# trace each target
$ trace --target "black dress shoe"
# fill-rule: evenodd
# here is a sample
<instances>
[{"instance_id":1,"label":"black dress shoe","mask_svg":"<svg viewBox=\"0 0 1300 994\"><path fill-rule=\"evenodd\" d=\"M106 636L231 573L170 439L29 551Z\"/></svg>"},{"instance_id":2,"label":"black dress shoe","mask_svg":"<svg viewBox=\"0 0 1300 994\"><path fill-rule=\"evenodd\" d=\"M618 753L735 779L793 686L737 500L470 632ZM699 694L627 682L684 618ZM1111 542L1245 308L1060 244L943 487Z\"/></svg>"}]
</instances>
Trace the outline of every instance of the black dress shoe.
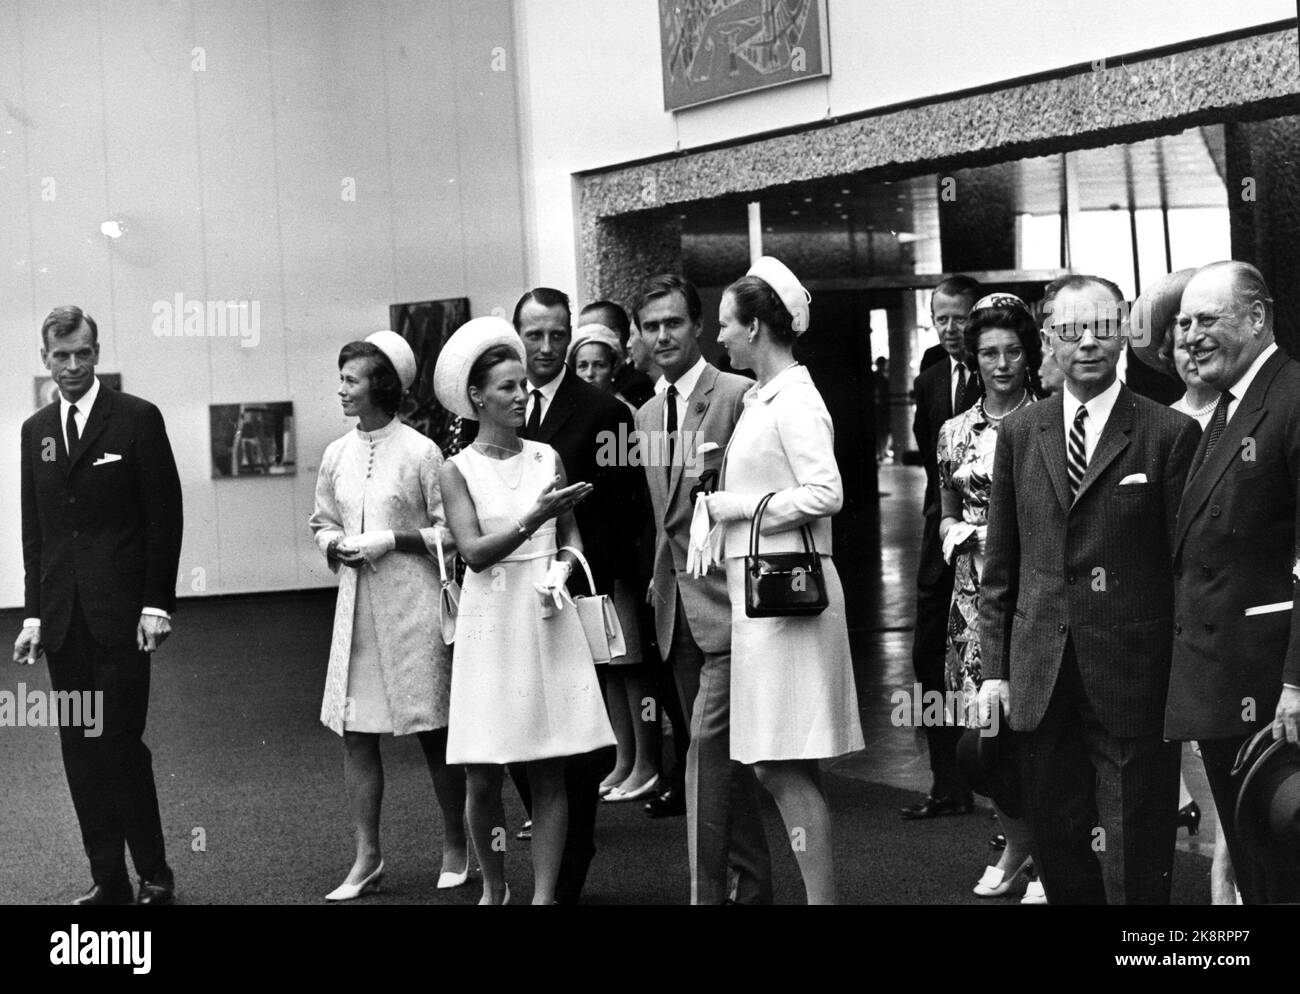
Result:
<instances>
[{"instance_id":1,"label":"black dress shoe","mask_svg":"<svg viewBox=\"0 0 1300 994\"><path fill-rule=\"evenodd\" d=\"M75 899L70 903L75 906L129 905L133 903L129 883L124 883L119 887L104 887L98 884L93 885L86 893Z\"/></svg>"},{"instance_id":2,"label":"black dress shoe","mask_svg":"<svg viewBox=\"0 0 1300 994\"><path fill-rule=\"evenodd\" d=\"M968 794L963 796L947 795L939 797L929 796L920 804L899 810L903 820L919 820L949 815L968 814L973 810L973 797Z\"/></svg>"},{"instance_id":3,"label":"black dress shoe","mask_svg":"<svg viewBox=\"0 0 1300 994\"><path fill-rule=\"evenodd\" d=\"M1201 810L1196 801L1194 799L1177 811L1176 827L1185 827L1188 831L1189 836L1196 836L1199 832L1199 826L1202 816Z\"/></svg>"},{"instance_id":4,"label":"black dress shoe","mask_svg":"<svg viewBox=\"0 0 1300 994\"><path fill-rule=\"evenodd\" d=\"M671 787L645 804L643 809L649 818L660 818L686 815L686 804L683 790Z\"/></svg>"},{"instance_id":5,"label":"black dress shoe","mask_svg":"<svg viewBox=\"0 0 1300 994\"><path fill-rule=\"evenodd\" d=\"M151 881L141 878L139 882L139 889L136 904L141 905L151 905L158 906L174 904L175 898L174 892L175 888L174 878L170 869L165 869Z\"/></svg>"}]
</instances>

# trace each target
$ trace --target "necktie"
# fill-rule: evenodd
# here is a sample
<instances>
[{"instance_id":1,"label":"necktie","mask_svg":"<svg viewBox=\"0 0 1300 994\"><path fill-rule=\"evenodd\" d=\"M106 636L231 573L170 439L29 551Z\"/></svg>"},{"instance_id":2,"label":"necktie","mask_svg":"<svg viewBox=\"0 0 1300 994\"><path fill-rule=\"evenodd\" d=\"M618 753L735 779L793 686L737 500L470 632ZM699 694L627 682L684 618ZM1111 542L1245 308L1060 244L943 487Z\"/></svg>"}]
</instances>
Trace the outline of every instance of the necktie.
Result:
<instances>
[{"instance_id":1,"label":"necktie","mask_svg":"<svg viewBox=\"0 0 1300 994\"><path fill-rule=\"evenodd\" d=\"M67 448L69 459L71 459L79 442L79 434L75 417L78 412L78 407L74 404L69 407L66 423Z\"/></svg>"},{"instance_id":2,"label":"necktie","mask_svg":"<svg viewBox=\"0 0 1300 994\"><path fill-rule=\"evenodd\" d=\"M1086 406L1080 406L1073 421L1067 444L1067 463L1072 497L1076 496L1087 467L1084 426L1087 415Z\"/></svg>"},{"instance_id":3,"label":"necktie","mask_svg":"<svg viewBox=\"0 0 1300 994\"><path fill-rule=\"evenodd\" d=\"M1228 408L1234 399L1234 395L1230 391L1226 391L1221 394L1211 419L1207 432L1207 442L1204 456L1201 466L1207 462L1225 429L1228 418Z\"/></svg>"},{"instance_id":4,"label":"necktie","mask_svg":"<svg viewBox=\"0 0 1300 994\"><path fill-rule=\"evenodd\" d=\"M529 440L536 440L540 429L542 401L542 395L540 389L534 389L531 394L533 401L532 409L525 427L525 438Z\"/></svg>"},{"instance_id":5,"label":"necktie","mask_svg":"<svg viewBox=\"0 0 1300 994\"><path fill-rule=\"evenodd\" d=\"M964 364L959 364L957 371L958 375L956 389L953 404L953 409L954 415L963 413L962 409L967 383L967 370Z\"/></svg>"},{"instance_id":6,"label":"necktie","mask_svg":"<svg viewBox=\"0 0 1300 994\"><path fill-rule=\"evenodd\" d=\"M676 446L676 437L678 429L677 402L678 393L674 385L670 384L666 392L667 430L667 451L668 457L667 462L668 478L671 483Z\"/></svg>"}]
</instances>

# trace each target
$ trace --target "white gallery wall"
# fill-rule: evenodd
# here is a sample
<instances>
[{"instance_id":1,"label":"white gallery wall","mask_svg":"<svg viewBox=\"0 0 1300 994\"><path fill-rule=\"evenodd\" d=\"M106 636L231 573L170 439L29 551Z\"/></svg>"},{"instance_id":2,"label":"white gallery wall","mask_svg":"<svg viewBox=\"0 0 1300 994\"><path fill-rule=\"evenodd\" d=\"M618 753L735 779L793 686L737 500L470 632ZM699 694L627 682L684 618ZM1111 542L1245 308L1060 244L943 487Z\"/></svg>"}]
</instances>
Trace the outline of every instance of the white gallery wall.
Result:
<instances>
[{"instance_id":1,"label":"white gallery wall","mask_svg":"<svg viewBox=\"0 0 1300 994\"><path fill-rule=\"evenodd\" d=\"M537 282L568 289L580 284L575 240L573 174L976 87L1018 77L1297 17L1294 0L1016 0L827 0L831 77L801 82L671 113L663 110L658 0L515 0L517 34L526 64L523 104L526 178L534 238L530 263Z\"/></svg>"},{"instance_id":2,"label":"white gallery wall","mask_svg":"<svg viewBox=\"0 0 1300 994\"><path fill-rule=\"evenodd\" d=\"M178 591L181 596L298 588L332 583L307 532L318 460L328 442L349 429L336 400L338 349L346 342L387 326L391 303L468 296L474 316L511 306L526 282L512 6L505 0L0 0L0 488L0 607L22 604L18 426L34 411L33 378L44 373L38 354L40 321L57 304L78 303L98 319L101 336L101 371L122 373L125 389L157 403L165 416L183 483L186 525ZM292 400L297 432L296 476L211 479L208 408L212 404ZM179 293L183 301L245 301L256 305L257 334L246 337L159 337L154 320ZM115 241L99 231L104 220L119 219L127 231Z\"/></svg>"}]
</instances>

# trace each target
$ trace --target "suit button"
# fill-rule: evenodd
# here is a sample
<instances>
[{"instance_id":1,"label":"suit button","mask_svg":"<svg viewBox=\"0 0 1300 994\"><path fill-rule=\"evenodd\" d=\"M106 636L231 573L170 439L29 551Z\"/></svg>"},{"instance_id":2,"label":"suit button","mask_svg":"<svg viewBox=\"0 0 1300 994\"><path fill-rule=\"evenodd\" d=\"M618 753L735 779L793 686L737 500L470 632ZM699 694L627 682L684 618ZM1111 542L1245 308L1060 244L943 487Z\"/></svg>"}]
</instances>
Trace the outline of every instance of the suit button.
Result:
<instances>
[{"instance_id":1,"label":"suit button","mask_svg":"<svg viewBox=\"0 0 1300 994\"><path fill-rule=\"evenodd\" d=\"M1176 623L1174 627L1174 631L1175 635L1181 635L1183 630L1180 623Z\"/></svg>"},{"instance_id":2,"label":"suit button","mask_svg":"<svg viewBox=\"0 0 1300 994\"><path fill-rule=\"evenodd\" d=\"M1075 585L1077 581L1077 578L1075 574L1070 574L1067 578L1067 583L1071 585Z\"/></svg>"},{"instance_id":3,"label":"suit button","mask_svg":"<svg viewBox=\"0 0 1300 994\"><path fill-rule=\"evenodd\" d=\"M1207 578L1211 577L1212 573L1211 569L1206 565L1202 564L1200 567L1200 572L1203 577Z\"/></svg>"},{"instance_id":4,"label":"suit button","mask_svg":"<svg viewBox=\"0 0 1300 994\"><path fill-rule=\"evenodd\" d=\"M1221 509L1219 505L1213 505L1210 509L1210 513L1211 517L1218 518L1221 514Z\"/></svg>"},{"instance_id":5,"label":"suit button","mask_svg":"<svg viewBox=\"0 0 1300 994\"><path fill-rule=\"evenodd\" d=\"M69 499L69 504L75 504L76 502L76 497L74 496L70 496Z\"/></svg>"},{"instance_id":6,"label":"suit button","mask_svg":"<svg viewBox=\"0 0 1300 994\"><path fill-rule=\"evenodd\" d=\"M71 534L73 538L77 538L79 534L78 530L74 529Z\"/></svg>"},{"instance_id":7,"label":"suit button","mask_svg":"<svg viewBox=\"0 0 1300 994\"><path fill-rule=\"evenodd\" d=\"M1207 633L1213 633L1215 629L1213 623L1208 622L1204 624L1204 628Z\"/></svg>"},{"instance_id":8,"label":"suit button","mask_svg":"<svg viewBox=\"0 0 1300 994\"><path fill-rule=\"evenodd\" d=\"M1067 625L1062 623L1058 625L1058 631L1063 634L1067 632Z\"/></svg>"}]
</instances>

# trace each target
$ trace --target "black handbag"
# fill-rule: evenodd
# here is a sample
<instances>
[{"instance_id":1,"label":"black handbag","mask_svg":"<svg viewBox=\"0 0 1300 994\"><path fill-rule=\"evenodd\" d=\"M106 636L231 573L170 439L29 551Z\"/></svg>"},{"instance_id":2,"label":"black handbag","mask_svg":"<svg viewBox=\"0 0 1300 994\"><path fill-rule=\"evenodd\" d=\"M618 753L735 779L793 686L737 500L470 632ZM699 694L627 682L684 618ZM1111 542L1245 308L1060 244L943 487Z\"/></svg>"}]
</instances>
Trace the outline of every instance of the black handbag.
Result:
<instances>
[{"instance_id":1,"label":"black handbag","mask_svg":"<svg viewBox=\"0 0 1300 994\"><path fill-rule=\"evenodd\" d=\"M749 554L746 558L745 591L745 611L747 617L813 616L821 613L828 605L825 580L810 529L805 525L800 528L804 546L804 552L760 554L758 547L761 520L767 505L776 493L769 493L760 502L751 521Z\"/></svg>"}]
</instances>

